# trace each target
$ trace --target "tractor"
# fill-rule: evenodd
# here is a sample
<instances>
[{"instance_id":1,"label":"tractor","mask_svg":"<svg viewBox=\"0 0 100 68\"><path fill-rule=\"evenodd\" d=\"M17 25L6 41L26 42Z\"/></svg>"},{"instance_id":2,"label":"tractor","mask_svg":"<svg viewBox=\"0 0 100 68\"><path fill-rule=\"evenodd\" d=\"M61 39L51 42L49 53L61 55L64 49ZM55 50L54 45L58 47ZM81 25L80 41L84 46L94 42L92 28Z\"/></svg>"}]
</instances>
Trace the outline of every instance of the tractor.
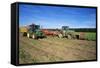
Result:
<instances>
[{"instance_id":1,"label":"tractor","mask_svg":"<svg viewBox=\"0 0 100 68\"><path fill-rule=\"evenodd\" d=\"M70 26L62 26L62 29L61 29L59 34L58 35L59 38L63 38L74 39L79 39L79 34L77 34L74 30L70 30L69 27Z\"/></svg>"},{"instance_id":2,"label":"tractor","mask_svg":"<svg viewBox=\"0 0 100 68\"><path fill-rule=\"evenodd\" d=\"M25 35L29 38L38 39L38 38L42 38L47 37L45 35L41 30L39 25L32 24L28 26L27 31L26 33L25 31L23 35Z\"/></svg>"}]
</instances>

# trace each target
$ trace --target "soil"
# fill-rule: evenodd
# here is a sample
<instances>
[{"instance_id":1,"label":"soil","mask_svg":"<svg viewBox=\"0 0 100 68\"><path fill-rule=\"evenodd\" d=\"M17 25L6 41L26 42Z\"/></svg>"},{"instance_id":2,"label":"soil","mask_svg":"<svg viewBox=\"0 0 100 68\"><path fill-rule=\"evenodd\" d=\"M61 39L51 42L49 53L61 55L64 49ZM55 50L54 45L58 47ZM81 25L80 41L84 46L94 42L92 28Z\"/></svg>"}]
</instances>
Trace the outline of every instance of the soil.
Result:
<instances>
[{"instance_id":1,"label":"soil","mask_svg":"<svg viewBox=\"0 0 100 68\"><path fill-rule=\"evenodd\" d=\"M37 63L50 62L69 61L73 61L88 60L95 60L96 58L96 41L79 40L75 39L57 38L59 37L49 37L41 39L35 40L30 38L24 37L20 35L19 40L19 62L20 64L33 63Z\"/></svg>"}]
</instances>

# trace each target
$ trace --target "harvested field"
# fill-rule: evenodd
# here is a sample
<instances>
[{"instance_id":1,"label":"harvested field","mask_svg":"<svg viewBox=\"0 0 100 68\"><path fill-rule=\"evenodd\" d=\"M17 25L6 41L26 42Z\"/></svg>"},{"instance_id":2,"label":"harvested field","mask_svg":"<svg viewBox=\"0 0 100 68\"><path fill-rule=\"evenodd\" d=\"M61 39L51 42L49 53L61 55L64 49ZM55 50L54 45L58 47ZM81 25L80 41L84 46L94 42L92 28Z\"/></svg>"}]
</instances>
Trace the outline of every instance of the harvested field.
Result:
<instances>
[{"instance_id":1,"label":"harvested field","mask_svg":"<svg viewBox=\"0 0 100 68\"><path fill-rule=\"evenodd\" d=\"M79 40L71 40L64 38L61 39L57 37L49 37L42 39L35 40L30 38L30 39L26 37L24 37L20 35L19 40L19 63L21 64L30 63L34 63L49 62L65 61L71 61L86 60L95 60L96 58L96 41Z\"/></svg>"}]
</instances>

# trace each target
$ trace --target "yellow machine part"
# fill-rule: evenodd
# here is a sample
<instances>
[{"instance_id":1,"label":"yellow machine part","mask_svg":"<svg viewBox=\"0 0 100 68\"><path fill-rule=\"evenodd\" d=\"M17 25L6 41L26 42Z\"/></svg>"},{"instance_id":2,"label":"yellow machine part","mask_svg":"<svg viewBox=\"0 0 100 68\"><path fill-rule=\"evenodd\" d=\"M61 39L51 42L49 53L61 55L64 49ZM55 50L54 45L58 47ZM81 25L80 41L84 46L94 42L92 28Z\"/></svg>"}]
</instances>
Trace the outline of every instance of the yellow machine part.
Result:
<instances>
[{"instance_id":1,"label":"yellow machine part","mask_svg":"<svg viewBox=\"0 0 100 68\"><path fill-rule=\"evenodd\" d=\"M20 27L20 32L27 32L29 30L25 27Z\"/></svg>"}]
</instances>

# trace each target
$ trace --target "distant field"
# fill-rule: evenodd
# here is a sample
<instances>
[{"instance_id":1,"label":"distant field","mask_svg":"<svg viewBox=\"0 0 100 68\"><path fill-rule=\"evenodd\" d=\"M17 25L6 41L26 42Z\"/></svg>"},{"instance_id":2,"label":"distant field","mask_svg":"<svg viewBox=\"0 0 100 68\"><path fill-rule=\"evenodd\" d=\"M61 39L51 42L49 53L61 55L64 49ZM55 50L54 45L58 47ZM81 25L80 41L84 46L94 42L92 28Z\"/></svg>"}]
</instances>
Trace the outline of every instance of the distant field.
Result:
<instances>
[{"instance_id":1,"label":"distant field","mask_svg":"<svg viewBox=\"0 0 100 68\"><path fill-rule=\"evenodd\" d=\"M82 36L85 40L89 40L92 41L90 40L95 41L96 39L96 33L94 32L76 32L80 34L80 36Z\"/></svg>"},{"instance_id":2,"label":"distant field","mask_svg":"<svg viewBox=\"0 0 100 68\"><path fill-rule=\"evenodd\" d=\"M96 33L91 32L87 32L85 37L86 37L87 40L96 40Z\"/></svg>"},{"instance_id":3,"label":"distant field","mask_svg":"<svg viewBox=\"0 0 100 68\"><path fill-rule=\"evenodd\" d=\"M21 34L19 37L19 62L20 64L31 63L36 63L47 62L51 62L66 61L71 61L86 60L95 60L96 58L96 41L80 40L73 40L72 38L72 40L64 38L61 39L57 37L49 37L42 39L37 40L26 38L28 37L23 37Z\"/></svg>"}]
</instances>

